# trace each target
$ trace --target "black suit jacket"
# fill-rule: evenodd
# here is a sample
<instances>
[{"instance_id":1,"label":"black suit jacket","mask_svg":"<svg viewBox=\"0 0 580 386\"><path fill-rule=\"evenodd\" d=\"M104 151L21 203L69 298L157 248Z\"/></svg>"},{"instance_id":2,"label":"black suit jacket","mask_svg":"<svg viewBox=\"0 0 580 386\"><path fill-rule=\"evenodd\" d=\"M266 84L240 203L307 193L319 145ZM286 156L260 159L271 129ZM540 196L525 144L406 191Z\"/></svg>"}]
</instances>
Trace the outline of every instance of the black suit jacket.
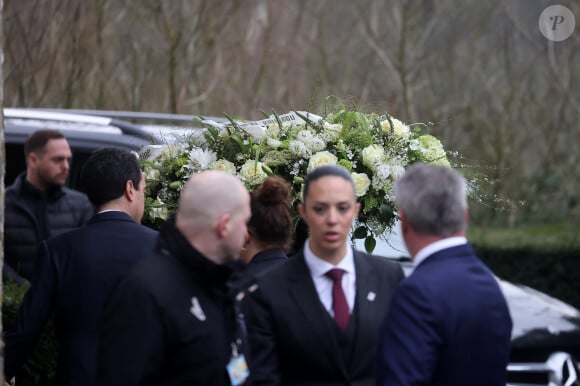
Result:
<instances>
[{"instance_id":1,"label":"black suit jacket","mask_svg":"<svg viewBox=\"0 0 580 386\"><path fill-rule=\"evenodd\" d=\"M80 385L89 386L95 383L99 333L103 303L111 289L136 261L152 252L158 232L138 224L124 212L112 211L95 215L85 227L64 234L43 243L36 274L20 308L15 322L5 335L5 373L9 379L24 362L34 347L49 317L54 314L56 334L59 345L59 356L57 374L57 385Z\"/></svg>"},{"instance_id":2,"label":"black suit jacket","mask_svg":"<svg viewBox=\"0 0 580 386\"><path fill-rule=\"evenodd\" d=\"M380 257L354 251L354 259L356 275L356 288L355 307L350 318L356 318L358 324L349 363L342 354L334 323L321 303L302 252L267 273L258 281L259 289L252 294L247 317L247 324L252 355L250 365L254 383L260 385L374 385L374 358L380 329L392 294L403 275L401 267L396 263Z\"/></svg>"}]
</instances>

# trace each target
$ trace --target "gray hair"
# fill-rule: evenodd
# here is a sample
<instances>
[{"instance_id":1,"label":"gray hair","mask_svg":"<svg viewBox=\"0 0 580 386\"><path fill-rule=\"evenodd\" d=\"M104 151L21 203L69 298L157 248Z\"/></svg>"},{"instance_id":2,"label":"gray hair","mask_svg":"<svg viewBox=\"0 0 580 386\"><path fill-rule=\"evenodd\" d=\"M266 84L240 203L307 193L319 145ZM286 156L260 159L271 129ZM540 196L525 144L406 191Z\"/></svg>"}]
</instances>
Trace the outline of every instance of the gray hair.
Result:
<instances>
[{"instance_id":1,"label":"gray hair","mask_svg":"<svg viewBox=\"0 0 580 386\"><path fill-rule=\"evenodd\" d=\"M418 232L446 237L466 229L465 212L467 208L467 187L465 178L459 173L449 167L432 165L418 164L408 168L405 173L395 184L395 200L397 207L402 210L409 224Z\"/></svg>"}]
</instances>

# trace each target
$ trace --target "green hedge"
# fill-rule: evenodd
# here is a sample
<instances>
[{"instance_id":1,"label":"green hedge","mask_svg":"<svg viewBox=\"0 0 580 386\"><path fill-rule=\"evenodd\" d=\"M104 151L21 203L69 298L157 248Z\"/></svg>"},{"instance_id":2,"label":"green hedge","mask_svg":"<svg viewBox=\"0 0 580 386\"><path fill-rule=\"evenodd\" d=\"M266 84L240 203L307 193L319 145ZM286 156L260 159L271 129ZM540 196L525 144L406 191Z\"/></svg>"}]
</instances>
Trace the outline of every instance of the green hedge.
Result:
<instances>
[{"instance_id":1,"label":"green hedge","mask_svg":"<svg viewBox=\"0 0 580 386\"><path fill-rule=\"evenodd\" d=\"M22 367L16 377L18 386L49 386L55 384L55 380L57 361L57 352L58 348L54 334L54 327L51 319L45 329L35 349L29 359ZM2 321L4 328L10 326L19 308L28 286L20 286L12 282L7 282L3 284L2 293Z\"/></svg>"},{"instance_id":2,"label":"green hedge","mask_svg":"<svg viewBox=\"0 0 580 386\"><path fill-rule=\"evenodd\" d=\"M570 224L543 225L536 226L527 226L514 229L490 229L474 228L469 230L468 236L478 255L498 276L506 280L527 285L566 302L580 309L580 292L578 288L580 281L580 227Z\"/></svg>"},{"instance_id":3,"label":"green hedge","mask_svg":"<svg viewBox=\"0 0 580 386\"><path fill-rule=\"evenodd\" d=\"M580 292L578 288L580 281L580 250L540 251L522 248L497 248L473 245L478 255L493 271L496 275L508 281L527 285L566 302L580 309Z\"/></svg>"}]
</instances>

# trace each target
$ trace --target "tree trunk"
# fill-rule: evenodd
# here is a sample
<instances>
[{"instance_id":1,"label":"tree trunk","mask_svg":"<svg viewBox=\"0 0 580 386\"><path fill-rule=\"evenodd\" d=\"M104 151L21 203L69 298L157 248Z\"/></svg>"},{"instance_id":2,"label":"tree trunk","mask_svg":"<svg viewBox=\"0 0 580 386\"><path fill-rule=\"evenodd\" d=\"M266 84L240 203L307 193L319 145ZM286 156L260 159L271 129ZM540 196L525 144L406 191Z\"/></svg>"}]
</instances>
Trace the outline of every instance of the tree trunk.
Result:
<instances>
[{"instance_id":1,"label":"tree trunk","mask_svg":"<svg viewBox=\"0 0 580 386\"><path fill-rule=\"evenodd\" d=\"M4 258L4 189L5 163L5 143L4 136L3 113L3 73L2 71L4 59L3 50L3 45L0 45L0 239L2 246L0 250L0 267L2 266ZM0 0L0 42L4 42L3 33L3 0ZM0 350L0 384L4 383L3 373L4 374L3 364L4 364L3 352ZM1 305L2 285L2 280L0 275L0 305ZM2 315L1 306L0 307L0 327L3 331L2 320Z\"/></svg>"}]
</instances>

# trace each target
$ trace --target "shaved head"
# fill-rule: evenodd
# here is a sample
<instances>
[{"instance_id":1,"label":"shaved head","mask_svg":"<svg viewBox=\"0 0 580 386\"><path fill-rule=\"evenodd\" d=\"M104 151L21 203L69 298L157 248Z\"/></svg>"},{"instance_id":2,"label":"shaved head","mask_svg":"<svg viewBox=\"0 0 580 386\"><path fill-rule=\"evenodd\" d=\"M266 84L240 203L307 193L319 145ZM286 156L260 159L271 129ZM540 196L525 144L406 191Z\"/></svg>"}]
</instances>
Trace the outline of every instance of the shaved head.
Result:
<instances>
[{"instance_id":1,"label":"shaved head","mask_svg":"<svg viewBox=\"0 0 580 386\"><path fill-rule=\"evenodd\" d=\"M244 204L249 194L240 180L232 175L218 171L208 171L192 175L181 192L177 214L177 219L181 222L199 225L209 225L216 221L219 216L225 213L232 214L236 213Z\"/></svg>"},{"instance_id":2,"label":"shaved head","mask_svg":"<svg viewBox=\"0 0 580 386\"><path fill-rule=\"evenodd\" d=\"M205 171L190 177L181 193L176 219L176 225L193 247L215 263L222 264L238 259L240 251L247 237L247 224L251 216L250 199L249 193L240 180L229 174L219 171Z\"/></svg>"}]
</instances>

